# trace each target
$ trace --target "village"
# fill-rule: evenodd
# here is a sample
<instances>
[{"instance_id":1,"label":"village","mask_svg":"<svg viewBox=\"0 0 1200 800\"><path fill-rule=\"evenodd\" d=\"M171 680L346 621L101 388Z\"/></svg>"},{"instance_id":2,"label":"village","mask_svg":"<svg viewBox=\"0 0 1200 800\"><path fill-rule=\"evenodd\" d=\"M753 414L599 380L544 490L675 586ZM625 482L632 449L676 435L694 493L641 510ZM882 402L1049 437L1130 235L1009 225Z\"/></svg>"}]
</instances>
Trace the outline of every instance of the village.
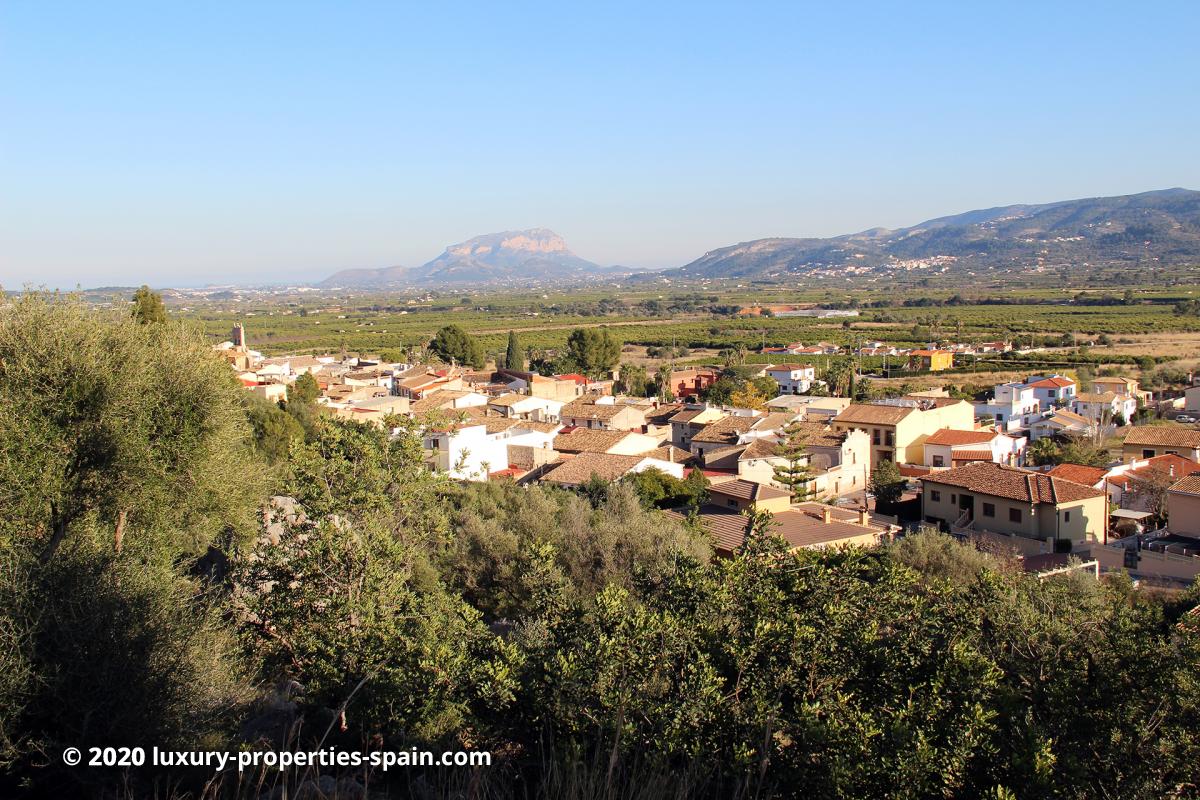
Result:
<instances>
[{"instance_id":1,"label":"village","mask_svg":"<svg viewBox=\"0 0 1200 800\"><path fill-rule=\"evenodd\" d=\"M1200 384L1165 404L1178 415L1172 424L1129 424L1157 401L1131 377L1096 377L1085 392L1065 374L1030 375L1020 381L997 384L986 400L970 402L938 388L866 401L831 395L814 366L803 362L753 365L750 375L771 381L776 396L753 402L709 402L709 390L723 377L720 366L676 368L659 373L666 382L652 398L622 393L618 369L596 379L577 373L546 375L519 368L474 369L453 363L389 363L369 358L301 355L266 357L250 348L241 324L217 347L248 391L268 401L286 403L290 387L305 374L316 382L319 406L337 417L385 426L406 418L420 427L427 467L454 480L536 482L570 489L648 472L676 482L703 477L707 499L699 509L667 511L709 532L717 555L733 555L761 520L795 549L882 544L921 526L935 526L987 550L1008 554L1026 570L1046 575L1074 569L1098 574L1119 569L1160 586L1186 586L1200 574L1200 430L1176 423L1194 420L1182 411L1200 411ZM953 363L954 348L920 350L902 354L877 341L863 350L908 356L916 369L935 373ZM1038 459L1037 452L1070 444L1093 443L1087 464ZM829 354L829 345L798 345L764 350L771 355ZM975 347L1002 353L1009 343L996 341ZM1097 461L1101 441L1118 448Z\"/></svg>"}]
</instances>

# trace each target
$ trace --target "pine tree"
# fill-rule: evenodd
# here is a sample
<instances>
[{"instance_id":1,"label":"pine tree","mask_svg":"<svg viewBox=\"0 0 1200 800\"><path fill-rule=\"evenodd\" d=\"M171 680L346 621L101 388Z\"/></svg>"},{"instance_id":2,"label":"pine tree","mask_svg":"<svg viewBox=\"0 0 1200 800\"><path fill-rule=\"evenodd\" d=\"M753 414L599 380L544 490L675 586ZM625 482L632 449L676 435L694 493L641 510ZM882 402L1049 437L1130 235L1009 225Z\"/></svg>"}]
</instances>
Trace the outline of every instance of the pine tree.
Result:
<instances>
[{"instance_id":1,"label":"pine tree","mask_svg":"<svg viewBox=\"0 0 1200 800\"><path fill-rule=\"evenodd\" d=\"M524 371L525 367L525 351L520 347L516 333L509 330L504 365L507 369Z\"/></svg>"},{"instance_id":2,"label":"pine tree","mask_svg":"<svg viewBox=\"0 0 1200 800\"><path fill-rule=\"evenodd\" d=\"M161 323L167 320L166 310L161 295L154 292L147 286L143 285L134 294L131 315L133 319L142 324Z\"/></svg>"},{"instance_id":3,"label":"pine tree","mask_svg":"<svg viewBox=\"0 0 1200 800\"><path fill-rule=\"evenodd\" d=\"M776 455L784 460L785 464L775 465L774 476L775 481L790 489L793 495L792 500L797 503L812 499L815 492L809 487L814 475L809 465L809 455L807 451L807 436L800 422L795 420L782 430L783 439L775 448Z\"/></svg>"}]
</instances>

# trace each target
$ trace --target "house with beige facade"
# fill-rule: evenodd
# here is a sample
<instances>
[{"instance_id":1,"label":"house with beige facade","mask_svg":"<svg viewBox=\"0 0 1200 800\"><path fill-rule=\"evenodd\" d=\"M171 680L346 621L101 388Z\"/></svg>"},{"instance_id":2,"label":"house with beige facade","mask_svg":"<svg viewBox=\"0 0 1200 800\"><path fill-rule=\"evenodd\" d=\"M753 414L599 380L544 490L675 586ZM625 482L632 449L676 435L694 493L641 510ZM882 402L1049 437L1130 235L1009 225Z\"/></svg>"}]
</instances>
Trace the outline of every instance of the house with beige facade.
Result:
<instances>
[{"instance_id":1,"label":"house with beige facade","mask_svg":"<svg viewBox=\"0 0 1200 800\"><path fill-rule=\"evenodd\" d=\"M1122 460L1147 459L1162 455L1175 454L1193 461L1200 461L1200 430L1174 425L1136 426L1130 429L1122 444Z\"/></svg>"},{"instance_id":2,"label":"house with beige facade","mask_svg":"<svg viewBox=\"0 0 1200 800\"><path fill-rule=\"evenodd\" d=\"M928 398L899 398L895 400L870 403L854 403L832 420L834 431L864 430L871 439L871 469L875 468L880 461L893 461L897 463L922 464L924 460L924 444L926 439L941 429L974 430L974 410L971 404L963 400Z\"/></svg>"},{"instance_id":3,"label":"house with beige facade","mask_svg":"<svg viewBox=\"0 0 1200 800\"><path fill-rule=\"evenodd\" d=\"M1103 541L1107 532L1108 500L1105 491L1039 472L987 462L978 462L955 469L932 473L922 478L922 514L925 521L943 524L956 534L986 533L1049 544L1057 552L1068 552L1090 542Z\"/></svg>"},{"instance_id":4,"label":"house with beige facade","mask_svg":"<svg viewBox=\"0 0 1200 800\"><path fill-rule=\"evenodd\" d=\"M588 394L564 405L559 410L559 420L566 426L610 430L641 431L646 423L644 407L632 404L618 402L616 398L611 395Z\"/></svg>"}]
</instances>

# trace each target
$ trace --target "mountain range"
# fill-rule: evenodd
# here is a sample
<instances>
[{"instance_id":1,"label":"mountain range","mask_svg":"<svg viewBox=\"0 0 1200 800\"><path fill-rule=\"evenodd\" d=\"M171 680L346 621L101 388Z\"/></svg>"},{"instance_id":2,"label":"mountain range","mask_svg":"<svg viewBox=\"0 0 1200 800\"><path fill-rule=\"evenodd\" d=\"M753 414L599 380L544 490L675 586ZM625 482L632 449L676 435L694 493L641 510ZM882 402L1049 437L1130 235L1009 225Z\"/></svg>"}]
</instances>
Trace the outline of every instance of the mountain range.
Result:
<instances>
[{"instance_id":1,"label":"mountain range","mask_svg":"<svg viewBox=\"0 0 1200 800\"><path fill-rule=\"evenodd\" d=\"M900 229L873 228L862 232L826 238L764 238L712 250L681 268L636 276L640 278L684 280L725 278L771 280L802 276L839 275L921 269L974 272L1021 271L1055 266L1160 265L1200 264L1200 192L1177 188L1123 196L1092 198L1035 205L1012 205L945 216ZM573 284L628 276L636 271L620 267L604 267L576 256L554 231L540 228L482 235L448 247L440 256L417 268L346 269L319 283L318 287L376 289L443 286Z\"/></svg>"},{"instance_id":2,"label":"mountain range","mask_svg":"<svg viewBox=\"0 0 1200 800\"><path fill-rule=\"evenodd\" d=\"M933 267L969 271L1017 270L1060 265L1143 264L1200 264L1200 192L1177 188L1123 196L1082 199L1037 205L1011 205L938 218L896 230L879 228L830 238L765 238L720 248L676 270L670 270L655 276L674 278L747 278L760 279L853 271L872 272Z\"/></svg>"},{"instance_id":3,"label":"mountain range","mask_svg":"<svg viewBox=\"0 0 1200 800\"><path fill-rule=\"evenodd\" d=\"M408 268L397 266L378 269L349 269L336 273L317 285L323 287L356 288L396 288L415 286L529 285L539 283L583 283L591 279L619 274L628 274L631 270L598 265L574 254L559 235L543 227L528 230L499 232L475 237L447 247L443 253L420 267Z\"/></svg>"}]
</instances>

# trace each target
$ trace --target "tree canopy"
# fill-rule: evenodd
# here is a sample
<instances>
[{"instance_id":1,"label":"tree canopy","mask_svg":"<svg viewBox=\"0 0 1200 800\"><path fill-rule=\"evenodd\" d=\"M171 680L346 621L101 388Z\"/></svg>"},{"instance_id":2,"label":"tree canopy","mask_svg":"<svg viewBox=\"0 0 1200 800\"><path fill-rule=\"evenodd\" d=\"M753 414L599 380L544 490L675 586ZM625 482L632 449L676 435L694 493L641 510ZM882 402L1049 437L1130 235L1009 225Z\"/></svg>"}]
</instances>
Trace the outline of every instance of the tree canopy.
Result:
<instances>
[{"instance_id":1,"label":"tree canopy","mask_svg":"<svg viewBox=\"0 0 1200 800\"><path fill-rule=\"evenodd\" d=\"M620 342L614 338L607 328L577 328L569 334L567 342L567 356L578 370L589 377L600 378L609 374L619 361L621 348Z\"/></svg>"},{"instance_id":2,"label":"tree canopy","mask_svg":"<svg viewBox=\"0 0 1200 800\"><path fill-rule=\"evenodd\" d=\"M142 324L161 323L167 321L167 313L161 295L152 291L148 286L144 285L135 291L133 298L133 306L131 310L131 317L136 321Z\"/></svg>"},{"instance_id":3,"label":"tree canopy","mask_svg":"<svg viewBox=\"0 0 1200 800\"><path fill-rule=\"evenodd\" d=\"M429 346L430 352L435 356L445 361L480 369L485 366L485 355L480 343L459 326L452 323L439 329Z\"/></svg>"}]
</instances>

